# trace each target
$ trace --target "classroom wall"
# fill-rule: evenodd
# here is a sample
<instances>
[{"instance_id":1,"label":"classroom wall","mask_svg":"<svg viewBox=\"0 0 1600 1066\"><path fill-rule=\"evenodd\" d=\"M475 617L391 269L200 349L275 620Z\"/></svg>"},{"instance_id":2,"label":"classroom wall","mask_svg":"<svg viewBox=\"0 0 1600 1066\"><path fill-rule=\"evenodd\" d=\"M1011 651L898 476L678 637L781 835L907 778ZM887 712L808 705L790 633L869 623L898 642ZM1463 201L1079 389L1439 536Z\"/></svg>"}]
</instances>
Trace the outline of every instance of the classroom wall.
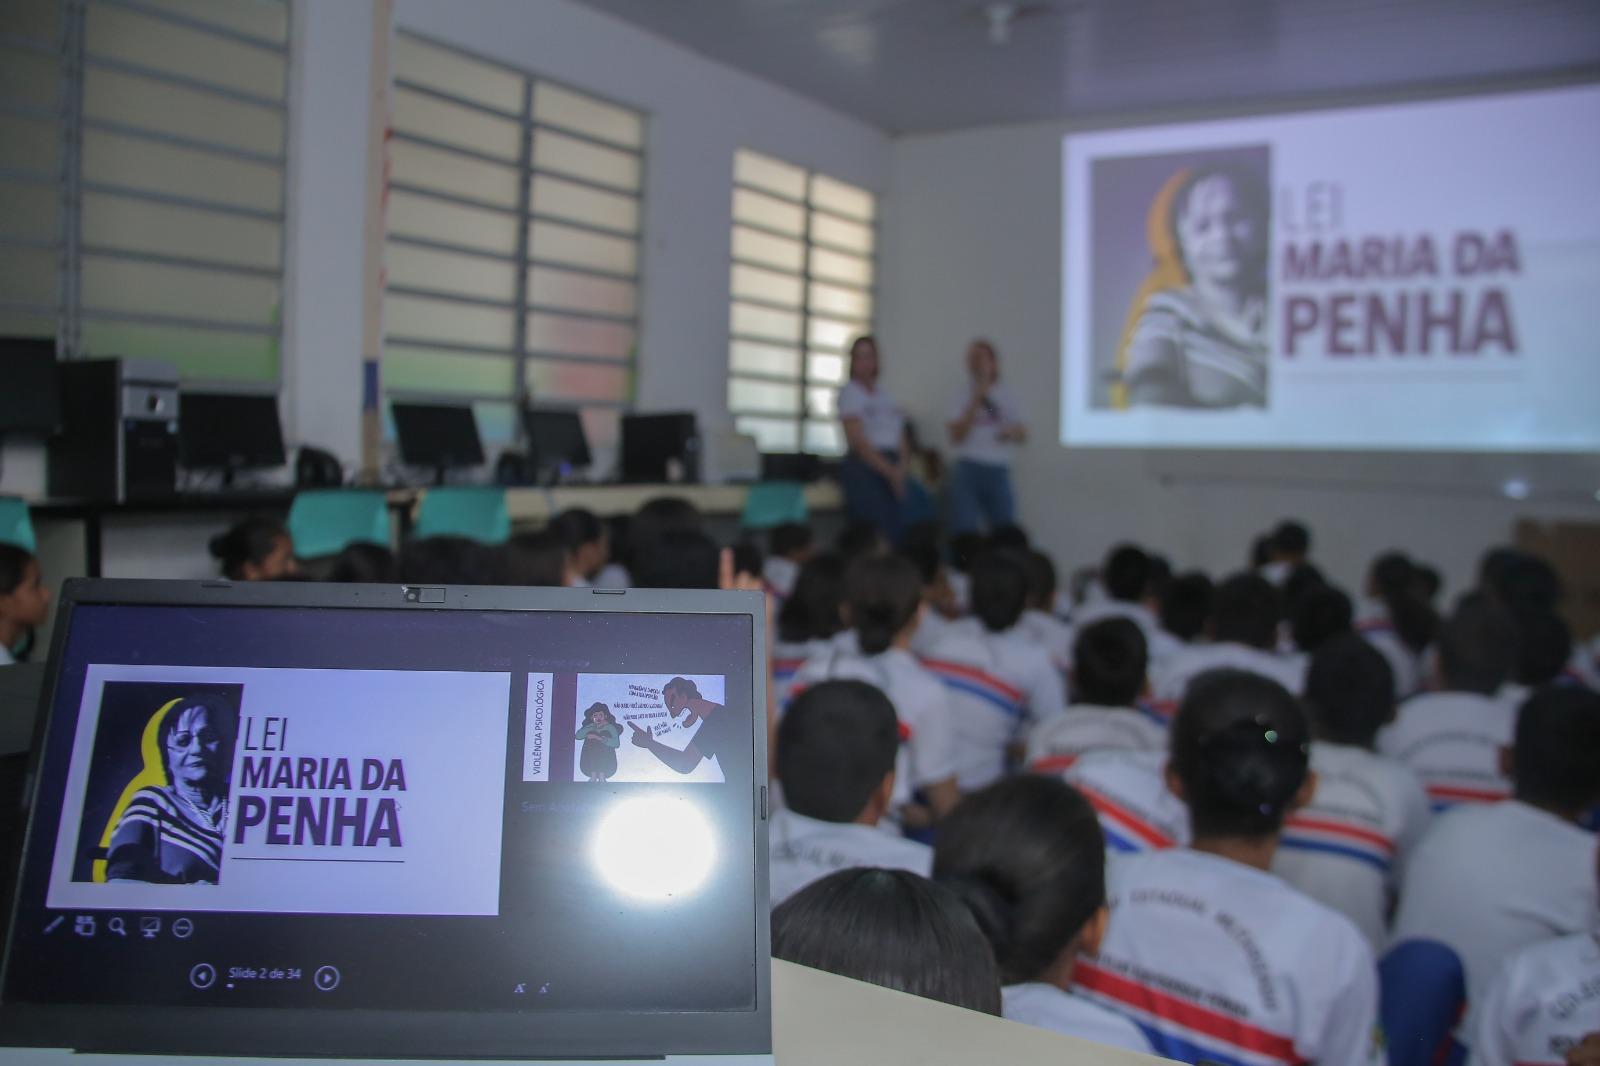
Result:
<instances>
[{"instance_id":1,"label":"classroom wall","mask_svg":"<svg viewBox=\"0 0 1600 1066\"><path fill-rule=\"evenodd\" d=\"M1371 556L1395 546L1412 550L1443 568L1454 590L1469 582L1478 553L1489 543L1509 539L1517 517L1600 519L1600 456L1513 456L1340 453L1193 452L1063 448L1059 443L1061 300L1061 146L1069 125L1045 122L902 138L895 143L886 213L879 320L887 384L935 440L946 441L943 425L961 378L963 348L974 335L991 337L1002 355L1005 380L1024 408L1032 436L1015 469L1022 519L1067 570L1096 560L1118 539L1135 538L1170 554L1175 564L1224 572L1242 565L1252 537L1288 515L1307 520L1317 538L1316 559L1339 580L1356 589ZM1220 117L1211 112L1138 116L1117 124ZM1521 502L1505 497L1501 486L1515 477L1527 481L1531 494Z\"/></svg>"}]
</instances>

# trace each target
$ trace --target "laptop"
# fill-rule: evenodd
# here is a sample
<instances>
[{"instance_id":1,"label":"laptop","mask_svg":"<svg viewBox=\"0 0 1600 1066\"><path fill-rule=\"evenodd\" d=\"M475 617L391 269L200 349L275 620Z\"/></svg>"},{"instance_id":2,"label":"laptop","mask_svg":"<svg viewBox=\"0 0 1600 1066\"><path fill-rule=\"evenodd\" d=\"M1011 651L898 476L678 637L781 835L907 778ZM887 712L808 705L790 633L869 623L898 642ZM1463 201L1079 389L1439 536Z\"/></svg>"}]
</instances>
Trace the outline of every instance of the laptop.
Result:
<instances>
[{"instance_id":1,"label":"laptop","mask_svg":"<svg viewBox=\"0 0 1600 1066\"><path fill-rule=\"evenodd\" d=\"M767 868L764 604L757 593L87 580L66 583L46 674L34 751L31 809L0 982L0 1062L66 1061L68 1053L633 1062L735 1066L772 1062Z\"/></svg>"}]
</instances>

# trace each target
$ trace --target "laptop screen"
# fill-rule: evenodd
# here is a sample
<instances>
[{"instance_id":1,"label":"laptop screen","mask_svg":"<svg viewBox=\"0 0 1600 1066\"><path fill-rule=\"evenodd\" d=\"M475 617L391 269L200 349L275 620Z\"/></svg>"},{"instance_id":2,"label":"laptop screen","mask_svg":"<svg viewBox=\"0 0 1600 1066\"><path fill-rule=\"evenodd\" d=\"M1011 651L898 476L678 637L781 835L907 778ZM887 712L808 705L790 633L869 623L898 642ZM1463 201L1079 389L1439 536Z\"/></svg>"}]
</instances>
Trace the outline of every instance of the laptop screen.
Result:
<instances>
[{"instance_id":1,"label":"laptop screen","mask_svg":"<svg viewBox=\"0 0 1600 1066\"><path fill-rule=\"evenodd\" d=\"M757 922L753 723L759 720L750 614L88 604L72 610L47 731L2 993L8 1004L498 1013L749 1012L757 1009Z\"/></svg>"}]
</instances>

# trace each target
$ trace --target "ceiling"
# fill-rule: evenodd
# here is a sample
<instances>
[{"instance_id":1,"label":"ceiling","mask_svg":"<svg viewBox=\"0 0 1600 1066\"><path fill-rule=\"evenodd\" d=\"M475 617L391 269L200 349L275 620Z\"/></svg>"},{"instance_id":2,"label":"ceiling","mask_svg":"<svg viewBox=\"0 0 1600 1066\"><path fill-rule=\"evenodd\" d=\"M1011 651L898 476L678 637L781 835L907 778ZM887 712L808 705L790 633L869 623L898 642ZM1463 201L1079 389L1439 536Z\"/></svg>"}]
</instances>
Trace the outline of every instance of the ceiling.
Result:
<instances>
[{"instance_id":1,"label":"ceiling","mask_svg":"<svg viewBox=\"0 0 1600 1066\"><path fill-rule=\"evenodd\" d=\"M1024 0L1007 6L1017 9L1004 44L992 43L983 0L583 0L588 4L723 63L747 71L893 133L918 133L1005 122L1088 117L1185 105L1239 105L1341 92L1403 89L1580 71L1600 74L1600 0Z\"/></svg>"}]
</instances>

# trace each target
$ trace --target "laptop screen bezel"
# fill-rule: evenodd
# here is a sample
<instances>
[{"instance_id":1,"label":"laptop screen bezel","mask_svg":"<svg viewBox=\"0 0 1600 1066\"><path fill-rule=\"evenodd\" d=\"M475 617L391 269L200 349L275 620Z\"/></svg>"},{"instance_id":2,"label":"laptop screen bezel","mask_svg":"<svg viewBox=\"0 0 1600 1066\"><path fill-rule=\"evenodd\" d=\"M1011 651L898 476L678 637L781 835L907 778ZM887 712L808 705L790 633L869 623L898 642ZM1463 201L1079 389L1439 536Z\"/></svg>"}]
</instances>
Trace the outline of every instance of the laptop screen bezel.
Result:
<instances>
[{"instance_id":1,"label":"laptop screen bezel","mask_svg":"<svg viewBox=\"0 0 1600 1066\"><path fill-rule=\"evenodd\" d=\"M751 628L753 705L751 803L756 894L751 941L755 1005L752 1011L439 1011L41 1004L0 1000L0 1042L20 1046L73 1048L77 1051L204 1055L405 1057L409 1058L620 1059L677 1055L768 1054L771 1050L770 926L768 915L767 735L768 663L766 604L761 593L742 591L592 589L153 581L117 579L73 579L63 585L30 756L25 801L28 817L21 856L30 856L35 832L54 838L57 826L36 824L34 801L72 620L77 608L100 605L282 609L353 609L494 612L573 612L743 616ZM6 952L0 963L0 997L4 996L12 960L12 933L23 914L20 865L17 894L7 919Z\"/></svg>"}]
</instances>

